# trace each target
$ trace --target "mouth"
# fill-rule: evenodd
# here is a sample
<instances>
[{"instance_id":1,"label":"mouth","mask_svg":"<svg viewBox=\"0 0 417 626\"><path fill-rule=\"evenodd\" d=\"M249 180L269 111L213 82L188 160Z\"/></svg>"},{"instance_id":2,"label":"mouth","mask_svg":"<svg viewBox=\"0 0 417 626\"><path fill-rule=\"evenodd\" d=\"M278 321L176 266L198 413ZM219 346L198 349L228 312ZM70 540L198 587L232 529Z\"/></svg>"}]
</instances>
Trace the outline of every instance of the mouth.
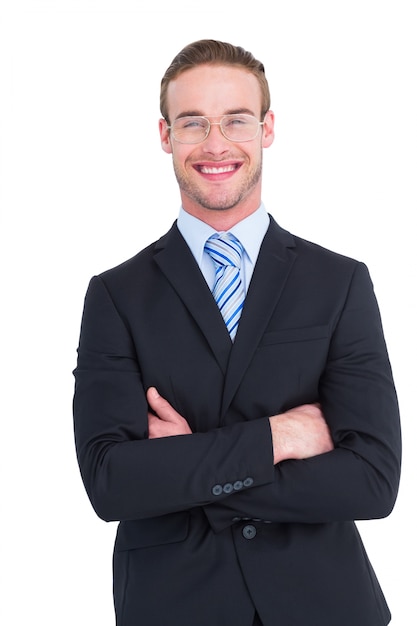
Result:
<instances>
[{"instance_id":1,"label":"mouth","mask_svg":"<svg viewBox=\"0 0 417 626\"><path fill-rule=\"evenodd\" d=\"M193 168L199 173L201 177L213 183L218 183L225 182L234 176L238 170L242 167L243 163L238 161L232 161L220 163L216 163L212 161L206 161L205 163L200 161L200 163L194 163Z\"/></svg>"},{"instance_id":2,"label":"mouth","mask_svg":"<svg viewBox=\"0 0 417 626\"><path fill-rule=\"evenodd\" d=\"M198 165L197 167L198 171L202 174L216 175L221 174L228 174L231 172L235 172L240 167L240 163L233 163L229 165L222 165L218 166L210 165Z\"/></svg>"}]
</instances>

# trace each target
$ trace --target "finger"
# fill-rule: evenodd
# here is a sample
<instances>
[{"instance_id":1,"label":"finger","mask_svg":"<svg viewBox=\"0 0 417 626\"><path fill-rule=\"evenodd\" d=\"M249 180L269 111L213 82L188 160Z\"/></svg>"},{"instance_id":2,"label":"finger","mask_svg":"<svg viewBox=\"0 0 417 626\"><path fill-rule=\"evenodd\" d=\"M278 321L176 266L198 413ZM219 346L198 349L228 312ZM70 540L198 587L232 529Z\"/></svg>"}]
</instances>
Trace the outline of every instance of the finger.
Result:
<instances>
[{"instance_id":1,"label":"finger","mask_svg":"<svg viewBox=\"0 0 417 626\"><path fill-rule=\"evenodd\" d=\"M181 415L170 405L170 403L161 396L159 394L155 387L150 387L147 392L147 398L149 405L159 418L166 421L171 421L175 422L183 419Z\"/></svg>"}]
</instances>

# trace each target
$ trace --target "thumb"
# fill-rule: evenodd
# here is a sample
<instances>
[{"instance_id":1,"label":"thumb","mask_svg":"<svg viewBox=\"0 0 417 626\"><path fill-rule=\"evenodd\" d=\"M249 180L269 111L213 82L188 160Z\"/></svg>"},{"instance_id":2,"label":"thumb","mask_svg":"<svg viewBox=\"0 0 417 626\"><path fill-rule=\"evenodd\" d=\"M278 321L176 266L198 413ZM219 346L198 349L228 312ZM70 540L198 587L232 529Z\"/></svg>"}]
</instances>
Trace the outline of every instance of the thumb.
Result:
<instances>
[{"instance_id":1,"label":"thumb","mask_svg":"<svg viewBox=\"0 0 417 626\"><path fill-rule=\"evenodd\" d=\"M151 399L155 399L155 400L160 397L160 396L156 388L157 387L149 387L147 391L147 396L148 400Z\"/></svg>"},{"instance_id":2,"label":"thumb","mask_svg":"<svg viewBox=\"0 0 417 626\"><path fill-rule=\"evenodd\" d=\"M181 417L168 401L161 396L155 387L150 387L147 392L147 398L149 405L151 408L159 418L165 421L175 422L182 418Z\"/></svg>"}]
</instances>

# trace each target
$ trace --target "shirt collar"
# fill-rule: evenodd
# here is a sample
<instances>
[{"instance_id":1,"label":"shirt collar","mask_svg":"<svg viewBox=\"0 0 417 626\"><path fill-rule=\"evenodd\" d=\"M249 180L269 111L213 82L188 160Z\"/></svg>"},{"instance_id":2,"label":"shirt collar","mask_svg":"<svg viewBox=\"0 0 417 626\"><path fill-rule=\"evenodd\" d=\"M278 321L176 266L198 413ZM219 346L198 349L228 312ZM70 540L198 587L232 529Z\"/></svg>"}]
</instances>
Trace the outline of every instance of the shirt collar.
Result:
<instances>
[{"instance_id":1,"label":"shirt collar","mask_svg":"<svg viewBox=\"0 0 417 626\"><path fill-rule=\"evenodd\" d=\"M260 207L253 213L232 227L229 231L241 242L252 265L256 263L257 258L261 244L268 228L270 219L262 202ZM177 222L177 225L181 233L199 265L201 265L204 252L204 246L208 238L217 232L209 225L188 213L181 207Z\"/></svg>"}]
</instances>

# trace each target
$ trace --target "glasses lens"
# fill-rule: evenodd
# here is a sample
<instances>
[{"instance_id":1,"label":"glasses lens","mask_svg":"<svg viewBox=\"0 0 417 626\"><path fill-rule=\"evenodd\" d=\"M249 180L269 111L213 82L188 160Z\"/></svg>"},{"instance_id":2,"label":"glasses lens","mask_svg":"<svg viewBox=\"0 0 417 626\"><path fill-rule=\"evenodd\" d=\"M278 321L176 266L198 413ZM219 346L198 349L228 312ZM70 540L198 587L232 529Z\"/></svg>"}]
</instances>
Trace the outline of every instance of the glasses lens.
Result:
<instances>
[{"instance_id":1,"label":"glasses lens","mask_svg":"<svg viewBox=\"0 0 417 626\"><path fill-rule=\"evenodd\" d=\"M245 114L237 114L235 115L225 115L221 121L221 126L224 136L229 140L238 142L249 141L255 138L259 129L259 122L254 116Z\"/></svg>"},{"instance_id":2,"label":"glasses lens","mask_svg":"<svg viewBox=\"0 0 417 626\"><path fill-rule=\"evenodd\" d=\"M177 118L172 125L172 129L174 137L179 143L198 143L202 141L206 138L209 125L208 120L203 117L194 116Z\"/></svg>"}]
</instances>

